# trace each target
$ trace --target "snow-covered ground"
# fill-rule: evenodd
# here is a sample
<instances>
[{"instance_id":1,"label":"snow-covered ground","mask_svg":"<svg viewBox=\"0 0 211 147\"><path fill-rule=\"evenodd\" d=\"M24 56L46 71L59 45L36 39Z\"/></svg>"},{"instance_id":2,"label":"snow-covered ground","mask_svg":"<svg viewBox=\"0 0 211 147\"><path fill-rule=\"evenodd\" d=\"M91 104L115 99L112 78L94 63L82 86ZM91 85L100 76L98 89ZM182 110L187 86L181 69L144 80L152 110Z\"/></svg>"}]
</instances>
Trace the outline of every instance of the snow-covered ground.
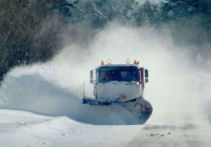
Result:
<instances>
[{"instance_id":1,"label":"snow-covered ground","mask_svg":"<svg viewBox=\"0 0 211 147\"><path fill-rule=\"evenodd\" d=\"M98 126L83 124L72 120L67 117L63 116L59 117L51 117L34 114L29 112L10 110L0 110L0 117L1 115L0 124L0 138L1 146L8 147L14 147L12 146L21 147L27 147L42 146L57 147L62 146L66 147L73 146L71 147L84 146L82 147L91 146L89 147L96 146L123 146L130 142L134 136L136 129L128 126Z\"/></svg>"},{"instance_id":2,"label":"snow-covered ground","mask_svg":"<svg viewBox=\"0 0 211 147\"><path fill-rule=\"evenodd\" d=\"M57 147L61 146L66 147L86 147L101 146L105 147L109 146L122 147L120 146L135 147L143 146L150 147L177 146L200 147L198 146L206 147L210 146L211 140L210 134L211 130L210 125L200 124L179 124L175 125L171 124L165 125L151 124L147 124L143 126L139 125L96 125L90 125L77 122L69 118L64 116L58 117L52 117L40 115L28 112L13 110L0 110L0 142L2 147L38 147L42 146L51 147Z\"/></svg>"}]
</instances>

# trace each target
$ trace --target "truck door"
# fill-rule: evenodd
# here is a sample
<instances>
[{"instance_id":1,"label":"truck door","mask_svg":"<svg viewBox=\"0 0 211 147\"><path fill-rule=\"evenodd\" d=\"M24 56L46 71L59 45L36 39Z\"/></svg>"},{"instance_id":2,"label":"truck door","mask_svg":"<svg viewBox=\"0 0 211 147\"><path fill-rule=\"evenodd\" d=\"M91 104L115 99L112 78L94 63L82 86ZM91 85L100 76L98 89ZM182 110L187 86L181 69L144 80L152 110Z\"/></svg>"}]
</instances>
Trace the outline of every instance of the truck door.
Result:
<instances>
[{"instance_id":1,"label":"truck door","mask_svg":"<svg viewBox=\"0 0 211 147\"><path fill-rule=\"evenodd\" d=\"M140 82L142 86L143 89L144 87L144 68L141 67L140 70Z\"/></svg>"}]
</instances>

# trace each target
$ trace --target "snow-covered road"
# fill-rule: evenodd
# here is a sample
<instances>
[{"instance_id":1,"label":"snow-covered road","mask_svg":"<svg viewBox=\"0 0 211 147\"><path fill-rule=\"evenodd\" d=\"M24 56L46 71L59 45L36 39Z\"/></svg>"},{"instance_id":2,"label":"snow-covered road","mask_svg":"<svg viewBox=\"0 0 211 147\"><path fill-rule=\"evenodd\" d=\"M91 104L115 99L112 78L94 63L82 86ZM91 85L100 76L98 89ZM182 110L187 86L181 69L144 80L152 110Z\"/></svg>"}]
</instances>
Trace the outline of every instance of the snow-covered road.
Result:
<instances>
[{"instance_id":1,"label":"snow-covered road","mask_svg":"<svg viewBox=\"0 0 211 147\"><path fill-rule=\"evenodd\" d=\"M61 146L66 147L77 147L79 146L84 147L103 146L107 147L108 146L124 146L134 138L134 136L138 131L139 126L132 126L134 127L126 126L99 126L84 124L77 122L72 120L67 117L50 117L34 114L29 112L10 110L0 110L0 142L2 147L30 147L39 146L57 147Z\"/></svg>"},{"instance_id":2,"label":"snow-covered road","mask_svg":"<svg viewBox=\"0 0 211 147\"><path fill-rule=\"evenodd\" d=\"M142 146L147 147L165 147L163 146L174 147L180 146L189 147L206 147L210 146L211 142L211 137L210 135L211 129L210 125L200 124L196 125L196 124L185 123L176 125L147 124L142 126L140 125L97 125L90 125L81 123L74 121L69 118L64 116L58 117L52 117L35 114L30 112L26 112L22 111L1 109L0 112L0 147L39 147L43 146L48 147L91 147L96 146L109 147L107 146L116 147L138 147Z\"/></svg>"}]
</instances>

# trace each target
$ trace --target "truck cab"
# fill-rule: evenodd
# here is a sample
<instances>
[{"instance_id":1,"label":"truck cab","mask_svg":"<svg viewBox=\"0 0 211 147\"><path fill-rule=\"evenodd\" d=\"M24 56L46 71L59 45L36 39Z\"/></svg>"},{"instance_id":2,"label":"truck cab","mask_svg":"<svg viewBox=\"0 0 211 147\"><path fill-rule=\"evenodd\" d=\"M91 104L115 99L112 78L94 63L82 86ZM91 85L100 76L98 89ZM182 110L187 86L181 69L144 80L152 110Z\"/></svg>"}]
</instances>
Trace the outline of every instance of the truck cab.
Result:
<instances>
[{"instance_id":1,"label":"truck cab","mask_svg":"<svg viewBox=\"0 0 211 147\"><path fill-rule=\"evenodd\" d=\"M139 67L138 63L135 59L133 64L131 64L127 62L126 64L112 64L108 60L108 64L104 65L104 61L101 61L101 65L95 69L90 71L90 83L94 84L94 95L96 99L115 100L128 101L128 100L137 98L142 97L145 83L148 82L148 70L143 68L144 67Z\"/></svg>"}]
</instances>

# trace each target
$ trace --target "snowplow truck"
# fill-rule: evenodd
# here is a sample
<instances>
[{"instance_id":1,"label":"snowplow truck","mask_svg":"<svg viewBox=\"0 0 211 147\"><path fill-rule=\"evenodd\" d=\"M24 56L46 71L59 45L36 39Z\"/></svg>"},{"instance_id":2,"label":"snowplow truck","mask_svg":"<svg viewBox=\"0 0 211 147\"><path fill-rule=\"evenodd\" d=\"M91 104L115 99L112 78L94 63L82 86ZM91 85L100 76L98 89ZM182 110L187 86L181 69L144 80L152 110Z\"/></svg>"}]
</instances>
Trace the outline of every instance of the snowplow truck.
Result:
<instances>
[{"instance_id":1,"label":"snowplow truck","mask_svg":"<svg viewBox=\"0 0 211 147\"><path fill-rule=\"evenodd\" d=\"M148 81L148 70L143 67L139 67L139 62L136 60L131 64L129 59L126 59L126 64L112 64L110 58L105 65L103 60L101 61L101 65L95 69L90 71L90 83L94 85L94 98L89 98L84 95L82 101L83 104L96 105L120 105L131 112L134 112L140 121L142 123L146 122L151 115L153 109L150 103L143 98L143 94L145 85Z\"/></svg>"}]
</instances>

